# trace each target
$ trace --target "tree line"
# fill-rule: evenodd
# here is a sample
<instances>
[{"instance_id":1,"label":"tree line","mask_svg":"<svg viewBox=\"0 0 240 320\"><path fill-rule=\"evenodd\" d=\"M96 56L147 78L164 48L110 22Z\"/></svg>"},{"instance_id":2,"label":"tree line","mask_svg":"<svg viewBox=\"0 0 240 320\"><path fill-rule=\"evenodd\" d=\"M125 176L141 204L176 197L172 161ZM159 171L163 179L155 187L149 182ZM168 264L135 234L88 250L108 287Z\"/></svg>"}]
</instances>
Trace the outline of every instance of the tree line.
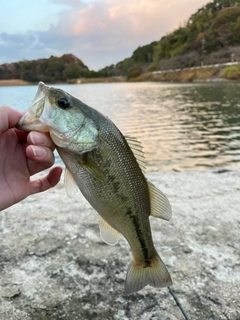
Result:
<instances>
[{"instance_id":1,"label":"tree line","mask_svg":"<svg viewBox=\"0 0 240 320\"><path fill-rule=\"evenodd\" d=\"M48 59L29 60L25 60L18 62L0 65L0 79L20 79L31 82L35 82L42 81L50 83L57 82L67 81L83 77L88 78L95 77L106 76L106 73L102 72L97 72L89 70L89 68L83 64L83 62L75 56L71 54L64 54L63 56L59 57L52 56Z\"/></svg>"}]
</instances>

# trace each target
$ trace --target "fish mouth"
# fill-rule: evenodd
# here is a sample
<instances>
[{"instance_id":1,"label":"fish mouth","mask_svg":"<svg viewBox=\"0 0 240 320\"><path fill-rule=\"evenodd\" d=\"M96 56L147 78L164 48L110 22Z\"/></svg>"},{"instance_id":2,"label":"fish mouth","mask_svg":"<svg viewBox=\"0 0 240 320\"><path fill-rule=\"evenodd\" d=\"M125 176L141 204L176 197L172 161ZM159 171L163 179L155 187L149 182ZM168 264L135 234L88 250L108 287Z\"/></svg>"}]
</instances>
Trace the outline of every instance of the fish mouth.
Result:
<instances>
[{"instance_id":1,"label":"fish mouth","mask_svg":"<svg viewBox=\"0 0 240 320\"><path fill-rule=\"evenodd\" d=\"M50 130L39 120L41 119L36 119L36 117L32 114L30 112L26 112L18 122L16 126L18 129L26 131L33 131L31 130L42 132L47 132Z\"/></svg>"},{"instance_id":2,"label":"fish mouth","mask_svg":"<svg viewBox=\"0 0 240 320\"><path fill-rule=\"evenodd\" d=\"M50 89L50 87L45 84L43 83L45 82L40 81L38 85L38 90L35 97L35 99L37 95L42 92L46 95L47 95Z\"/></svg>"},{"instance_id":3,"label":"fish mouth","mask_svg":"<svg viewBox=\"0 0 240 320\"><path fill-rule=\"evenodd\" d=\"M48 95L50 88L42 82L39 82L38 87L37 93L36 94L33 100L29 109L29 110L36 111L36 117L40 117L41 114L39 114L38 109L41 107L43 107L44 103L43 103L46 98Z\"/></svg>"},{"instance_id":4,"label":"fish mouth","mask_svg":"<svg viewBox=\"0 0 240 320\"><path fill-rule=\"evenodd\" d=\"M41 118L41 116L43 112L46 98L50 89L50 87L46 86L43 82L39 82L38 89L36 94L29 108L19 121L16 127L21 130L30 131L32 130L37 131L45 132L49 131L48 129Z\"/></svg>"}]
</instances>

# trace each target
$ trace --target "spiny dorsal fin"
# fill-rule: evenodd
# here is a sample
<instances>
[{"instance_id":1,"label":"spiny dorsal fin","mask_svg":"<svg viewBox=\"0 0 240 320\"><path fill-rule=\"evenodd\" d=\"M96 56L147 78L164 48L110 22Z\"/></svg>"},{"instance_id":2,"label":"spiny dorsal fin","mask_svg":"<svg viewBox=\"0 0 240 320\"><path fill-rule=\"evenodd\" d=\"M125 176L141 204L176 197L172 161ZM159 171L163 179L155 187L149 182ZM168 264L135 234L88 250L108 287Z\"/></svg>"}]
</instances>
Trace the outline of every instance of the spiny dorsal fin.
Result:
<instances>
[{"instance_id":1,"label":"spiny dorsal fin","mask_svg":"<svg viewBox=\"0 0 240 320\"><path fill-rule=\"evenodd\" d=\"M129 136L125 136L125 138L135 157L140 167L144 174L146 172L145 161L145 159L143 149L141 142L136 139L136 138Z\"/></svg>"},{"instance_id":2,"label":"spiny dorsal fin","mask_svg":"<svg viewBox=\"0 0 240 320\"><path fill-rule=\"evenodd\" d=\"M170 205L169 201L166 197L163 192L162 192L154 186L151 182L147 181L148 183L149 192L151 208L151 216L153 216L157 218L160 218L169 221L171 217L172 213L171 205Z\"/></svg>"},{"instance_id":3,"label":"spiny dorsal fin","mask_svg":"<svg viewBox=\"0 0 240 320\"><path fill-rule=\"evenodd\" d=\"M65 169L64 183L67 195L71 198L73 198L75 195L79 190L79 189L70 171L66 168Z\"/></svg>"},{"instance_id":4,"label":"spiny dorsal fin","mask_svg":"<svg viewBox=\"0 0 240 320\"><path fill-rule=\"evenodd\" d=\"M99 226L100 228L100 235L102 240L106 243L110 245L114 245L118 242L121 235L119 232L112 227L101 217L100 218Z\"/></svg>"}]
</instances>

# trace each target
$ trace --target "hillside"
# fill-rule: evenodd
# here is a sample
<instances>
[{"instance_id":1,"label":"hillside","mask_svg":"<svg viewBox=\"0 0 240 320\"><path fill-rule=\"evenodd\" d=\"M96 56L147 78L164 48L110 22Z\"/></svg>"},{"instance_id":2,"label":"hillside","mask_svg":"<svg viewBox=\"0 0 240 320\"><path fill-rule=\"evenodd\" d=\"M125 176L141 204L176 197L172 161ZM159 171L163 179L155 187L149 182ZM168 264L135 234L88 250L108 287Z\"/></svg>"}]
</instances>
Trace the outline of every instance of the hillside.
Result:
<instances>
[{"instance_id":1,"label":"hillside","mask_svg":"<svg viewBox=\"0 0 240 320\"><path fill-rule=\"evenodd\" d=\"M198 66L202 63L209 64L221 63L233 60L240 60L240 0L214 0L203 7L190 17L186 24L173 32L163 37L158 41L152 43L138 48L134 51L132 56L116 64L102 69L110 75L120 75L127 74L128 78L135 78L147 71L163 70Z\"/></svg>"},{"instance_id":2,"label":"hillside","mask_svg":"<svg viewBox=\"0 0 240 320\"><path fill-rule=\"evenodd\" d=\"M26 81L33 82L44 81L49 83L59 81L65 81L83 76L89 72L88 67L84 65L82 61L73 55L71 54L66 54L61 57L56 57L52 56L48 59L41 59L28 61L28 60L13 63L5 64L0 65L0 80L16 79L20 79Z\"/></svg>"}]
</instances>

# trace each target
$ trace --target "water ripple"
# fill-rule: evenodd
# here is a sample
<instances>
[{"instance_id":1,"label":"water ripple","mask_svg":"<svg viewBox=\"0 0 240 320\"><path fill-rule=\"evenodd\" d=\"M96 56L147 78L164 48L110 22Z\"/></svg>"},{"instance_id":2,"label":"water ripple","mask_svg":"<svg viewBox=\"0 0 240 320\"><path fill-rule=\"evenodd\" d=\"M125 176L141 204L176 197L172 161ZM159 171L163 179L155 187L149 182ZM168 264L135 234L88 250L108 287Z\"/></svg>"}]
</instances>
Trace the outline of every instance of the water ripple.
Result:
<instances>
[{"instance_id":1,"label":"water ripple","mask_svg":"<svg viewBox=\"0 0 240 320\"><path fill-rule=\"evenodd\" d=\"M214 169L225 168L239 169L240 159L240 149L239 145L240 133L240 83L176 84L146 83L123 83L121 84L102 84L70 85L60 86L62 88L103 113L113 120L123 132L135 136L141 140L144 148L148 170L193 169ZM26 109L35 95L36 87L28 87L0 88L0 99L2 104L10 105L21 110Z\"/></svg>"}]
</instances>

